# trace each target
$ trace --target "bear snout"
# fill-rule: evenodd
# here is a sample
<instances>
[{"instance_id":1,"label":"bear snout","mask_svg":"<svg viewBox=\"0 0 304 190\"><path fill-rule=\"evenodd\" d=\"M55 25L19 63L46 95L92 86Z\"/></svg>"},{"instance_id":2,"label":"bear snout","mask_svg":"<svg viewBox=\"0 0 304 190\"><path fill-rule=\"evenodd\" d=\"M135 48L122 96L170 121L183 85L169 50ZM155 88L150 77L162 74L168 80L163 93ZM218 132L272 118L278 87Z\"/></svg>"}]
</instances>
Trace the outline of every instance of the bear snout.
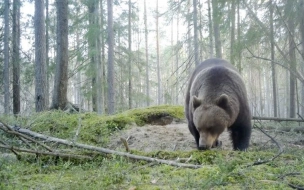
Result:
<instances>
[{"instance_id":1,"label":"bear snout","mask_svg":"<svg viewBox=\"0 0 304 190\"><path fill-rule=\"evenodd\" d=\"M198 150L208 150L212 147L208 147L207 145L199 145Z\"/></svg>"}]
</instances>

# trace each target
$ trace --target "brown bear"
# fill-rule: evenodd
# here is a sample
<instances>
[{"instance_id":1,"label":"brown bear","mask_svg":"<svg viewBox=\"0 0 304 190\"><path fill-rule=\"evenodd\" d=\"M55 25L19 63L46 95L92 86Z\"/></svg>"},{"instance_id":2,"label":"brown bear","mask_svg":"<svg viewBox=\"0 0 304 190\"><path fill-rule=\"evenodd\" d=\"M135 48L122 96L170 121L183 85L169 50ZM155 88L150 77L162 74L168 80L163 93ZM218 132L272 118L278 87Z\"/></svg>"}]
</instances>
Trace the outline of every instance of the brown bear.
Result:
<instances>
[{"instance_id":1,"label":"brown bear","mask_svg":"<svg viewBox=\"0 0 304 190\"><path fill-rule=\"evenodd\" d=\"M212 58L204 61L197 66L191 76L186 94L185 111L186 117L188 121L188 126L191 133L194 137L199 150L209 149L220 145L221 143L218 139L219 135L227 128L230 134L233 145L233 149L243 151L248 148L251 134L251 113L249 107L245 85L241 77L236 68L225 60Z\"/></svg>"}]
</instances>

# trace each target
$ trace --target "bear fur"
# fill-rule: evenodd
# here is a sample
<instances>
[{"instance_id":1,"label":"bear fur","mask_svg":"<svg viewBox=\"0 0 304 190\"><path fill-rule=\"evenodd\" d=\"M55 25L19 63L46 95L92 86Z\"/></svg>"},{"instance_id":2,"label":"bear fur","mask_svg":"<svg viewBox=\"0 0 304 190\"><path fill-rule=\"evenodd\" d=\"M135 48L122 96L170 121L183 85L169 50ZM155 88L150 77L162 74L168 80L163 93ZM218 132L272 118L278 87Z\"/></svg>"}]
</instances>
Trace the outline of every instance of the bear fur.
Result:
<instances>
[{"instance_id":1,"label":"bear fur","mask_svg":"<svg viewBox=\"0 0 304 190\"><path fill-rule=\"evenodd\" d=\"M192 135L194 136L198 149L203 150L221 145L221 142L217 140L219 136L224 130L228 129L233 145L233 149L243 151L248 148L251 134L251 113L249 107L245 85L240 75L235 67L226 61L221 59L208 59L197 66L191 76L186 94L185 111L186 117L188 121L188 127Z\"/></svg>"}]
</instances>

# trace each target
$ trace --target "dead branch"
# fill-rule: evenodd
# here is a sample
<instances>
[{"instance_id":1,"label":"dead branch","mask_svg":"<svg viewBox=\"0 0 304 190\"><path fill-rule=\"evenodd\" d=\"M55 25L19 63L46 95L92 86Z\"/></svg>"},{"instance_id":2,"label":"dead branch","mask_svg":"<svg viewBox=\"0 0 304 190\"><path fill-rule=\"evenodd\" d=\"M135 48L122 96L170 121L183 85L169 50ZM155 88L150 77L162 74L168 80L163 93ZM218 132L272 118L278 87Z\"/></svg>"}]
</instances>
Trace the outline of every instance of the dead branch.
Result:
<instances>
[{"instance_id":1,"label":"dead branch","mask_svg":"<svg viewBox=\"0 0 304 190\"><path fill-rule=\"evenodd\" d=\"M303 83L304 83L304 78L302 74L298 72L293 70L287 66L277 62L273 60L267 58L254 55L253 52L251 52L247 47L248 52L250 53L253 58L261 59L267 61L275 63L275 64L280 66L289 71L289 72Z\"/></svg>"},{"instance_id":2,"label":"dead branch","mask_svg":"<svg viewBox=\"0 0 304 190\"><path fill-rule=\"evenodd\" d=\"M279 148L279 152L274 156L271 158L267 160L261 160L257 161L252 164L247 166L247 167L252 166L259 165L270 162L274 160L278 157L283 153L283 149L277 141L272 137L268 134L262 129L255 124L254 123L254 127L258 128L261 132L271 139L277 146Z\"/></svg>"},{"instance_id":3,"label":"dead branch","mask_svg":"<svg viewBox=\"0 0 304 190\"><path fill-rule=\"evenodd\" d=\"M252 119L255 120L265 120L280 121L278 122L285 121L291 121L300 122L304 122L304 121L303 119L293 118L285 118L269 117L265 117L253 116Z\"/></svg>"},{"instance_id":4,"label":"dead branch","mask_svg":"<svg viewBox=\"0 0 304 190\"><path fill-rule=\"evenodd\" d=\"M104 148L74 142L54 137L49 136L34 132L28 129L10 127L11 130L17 130L15 131L21 133L24 135L28 135L34 138L42 139L46 142L53 142L73 147L89 150L94 151L100 153L110 154L117 155L137 160L143 160L149 162L155 162L161 164L165 164L173 166L189 168L193 168L195 169L203 167L202 165L187 164L183 163L178 163L174 161L154 158L143 156L136 155L129 153L121 152Z\"/></svg>"},{"instance_id":5,"label":"dead branch","mask_svg":"<svg viewBox=\"0 0 304 190\"><path fill-rule=\"evenodd\" d=\"M300 175L302 174L297 172L295 173L288 173L281 176L278 178L284 180L284 178L288 176L293 176ZM304 187L303 186L299 186L289 183L287 183L291 188L299 190L304 190Z\"/></svg>"},{"instance_id":6,"label":"dead branch","mask_svg":"<svg viewBox=\"0 0 304 190\"><path fill-rule=\"evenodd\" d=\"M54 151L49 147L48 146L33 139L16 131L14 131L11 127L7 125L3 122L0 119L0 129L7 133L17 136L20 140L20 137L30 141L31 142L35 143L43 147L49 151L52 152ZM23 139L22 141L24 141Z\"/></svg>"},{"instance_id":7,"label":"dead branch","mask_svg":"<svg viewBox=\"0 0 304 190\"><path fill-rule=\"evenodd\" d=\"M10 150L14 152L18 151L19 152L25 152L34 154L43 155L56 156L66 158L70 158L83 159L87 159L92 160L92 158L88 156L79 155L69 154L57 152L47 152L34 150L19 148L13 146L1 145L0 143L0 148L2 148Z\"/></svg>"}]
</instances>

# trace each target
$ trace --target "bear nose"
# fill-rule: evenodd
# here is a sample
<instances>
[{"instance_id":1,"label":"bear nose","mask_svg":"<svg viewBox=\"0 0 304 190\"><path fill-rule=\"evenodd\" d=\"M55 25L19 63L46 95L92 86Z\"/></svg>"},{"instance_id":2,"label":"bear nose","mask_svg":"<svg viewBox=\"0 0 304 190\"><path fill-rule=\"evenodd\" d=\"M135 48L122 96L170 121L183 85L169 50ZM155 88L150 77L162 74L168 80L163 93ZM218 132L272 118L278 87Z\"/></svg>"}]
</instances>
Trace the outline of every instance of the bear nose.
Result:
<instances>
[{"instance_id":1,"label":"bear nose","mask_svg":"<svg viewBox=\"0 0 304 190\"><path fill-rule=\"evenodd\" d=\"M206 145L201 145L197 148L200 150L207 150L211 148Z\"/></svg>"}]
</instances>

